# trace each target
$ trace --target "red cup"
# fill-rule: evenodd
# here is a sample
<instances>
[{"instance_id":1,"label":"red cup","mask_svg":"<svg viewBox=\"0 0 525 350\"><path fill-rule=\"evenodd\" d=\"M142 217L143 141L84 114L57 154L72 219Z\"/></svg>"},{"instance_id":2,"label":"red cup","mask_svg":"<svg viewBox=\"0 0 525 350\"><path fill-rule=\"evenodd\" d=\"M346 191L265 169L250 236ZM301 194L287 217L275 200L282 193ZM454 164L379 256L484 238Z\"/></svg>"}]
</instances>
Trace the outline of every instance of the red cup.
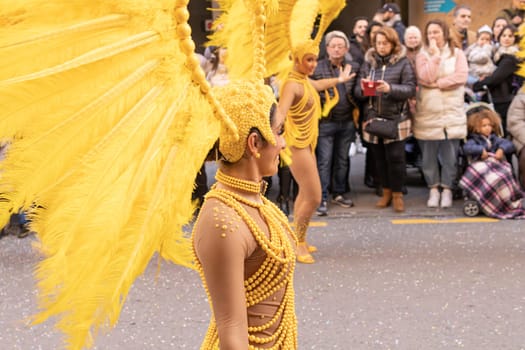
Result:
<instances>
[{"instance_id":1,"label":"red cup","mask_svg":"<svg viewBox=\"0 0 525 350\"><path fill-rule=\"evenodd\" d=\"M378 82L376 81L370 81L363 84L364 88L363 92L364 96L376 96L376 87L378 86Z\"/></svg>"}]
</instances>

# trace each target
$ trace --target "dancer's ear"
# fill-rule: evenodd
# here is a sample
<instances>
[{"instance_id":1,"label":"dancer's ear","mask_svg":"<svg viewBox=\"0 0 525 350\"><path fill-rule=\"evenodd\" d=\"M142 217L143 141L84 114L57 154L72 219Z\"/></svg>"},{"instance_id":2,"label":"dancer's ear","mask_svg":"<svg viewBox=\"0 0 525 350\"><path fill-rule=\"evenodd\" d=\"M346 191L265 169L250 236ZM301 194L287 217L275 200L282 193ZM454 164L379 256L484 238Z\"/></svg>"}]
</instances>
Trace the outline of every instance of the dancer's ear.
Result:
<instances>
[{"instance_id":1,"label":"dancer's ear","mask_svg":"<svg viewBox=\"0 0 525 350\"><path fill-rule=\"evenodd\" d=\"M254 130L248 135L247 140L245 155L248 158L252 157L259 158L260 156L260 151L264 144L264 140L261 135L257 130Z\"/></svg>"}]
</instances>

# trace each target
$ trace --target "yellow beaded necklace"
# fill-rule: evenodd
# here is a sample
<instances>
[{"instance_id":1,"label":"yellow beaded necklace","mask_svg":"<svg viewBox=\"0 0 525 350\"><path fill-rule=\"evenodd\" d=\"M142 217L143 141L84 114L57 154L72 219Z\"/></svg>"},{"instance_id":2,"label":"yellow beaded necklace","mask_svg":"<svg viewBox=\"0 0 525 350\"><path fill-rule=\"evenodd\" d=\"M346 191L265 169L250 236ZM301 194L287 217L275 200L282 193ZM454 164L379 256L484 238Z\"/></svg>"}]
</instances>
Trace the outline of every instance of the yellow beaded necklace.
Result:
<instances>
[{"instance_id":1,"label":"yellow beaded necklace","mask_svg":"<svg viewBox=\"0 0 525 350\"><path fill-rule=\"evenodd\" d=\"M231 191L213 186L205 198L217 199L234 210L239 217L245 222L256 241L266 254L266 258L256 272L244 281L247 307L255 305L270 297L284 288L284 295L280 305L275 314L265 323L259 326L248 326L248 337L251 344L263 344L274 343L272 347L264 349L297 349L297 323L295 314L293 280L293 276L295 265L295 252L290 238L296 239L287 219L277 207L265 197L261 197L262 203L249 200ZM218 349L218 334L214 319L212 319L201 349ZM268 236L259 226L250 214L246 210L245 206L256 208L268 226ZM246 181L227 176L227 185L239 189L247 190ZM210 303L212 302L204 276L203 269L194 251L194 258ZM273 335L267 335L262 332L279 323ZM254 350L261 349L257 346L250 344L249 349ZM225 177L218 175L217 180L222 183ZM260 183L251 182L258 185L260 190ZM255 186L251 187L254 193Z\"/></svg>"},{"instance_id":2,"label":"yellow beaded necklace","mask_svg":"<svg viewBox=\"0 0 525 350\"><path fill-rule=\"evenodd\" d=\"M231 176L225 174L219 169L218 169L215 177L217 181L230 187L244 191L252 193L264 193L266 190L267 182L263 180L261 182L257 182L246 180L241 179Z\"/></svg>"}]
</instances>

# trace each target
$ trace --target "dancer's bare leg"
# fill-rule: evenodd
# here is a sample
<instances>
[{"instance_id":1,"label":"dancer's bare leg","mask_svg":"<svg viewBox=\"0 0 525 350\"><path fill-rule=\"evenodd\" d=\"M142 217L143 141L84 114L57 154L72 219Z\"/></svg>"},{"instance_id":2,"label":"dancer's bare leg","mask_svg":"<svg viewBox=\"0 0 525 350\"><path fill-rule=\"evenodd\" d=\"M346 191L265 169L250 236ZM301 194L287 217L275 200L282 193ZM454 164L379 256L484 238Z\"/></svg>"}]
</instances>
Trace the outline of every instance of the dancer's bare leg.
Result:
<instances>
[{"instance_id":1,"label":"dancer's bare leg","mask_svg":"<svg viewBox=\"0 0 525 350\"><path fill-rule=\"evenodd\" d=\"M311 218L321 200L321 187L315 155L309 148L299 148L291 147L292 155L292 164L289 166L293 176L298 184L299 190L297 197L294 204L294 217L295 231L299 242L297 253L297 261L305 263L313 263L314 260L309 251L306 239L306 232Z\"/></svg>"}]
</instances>

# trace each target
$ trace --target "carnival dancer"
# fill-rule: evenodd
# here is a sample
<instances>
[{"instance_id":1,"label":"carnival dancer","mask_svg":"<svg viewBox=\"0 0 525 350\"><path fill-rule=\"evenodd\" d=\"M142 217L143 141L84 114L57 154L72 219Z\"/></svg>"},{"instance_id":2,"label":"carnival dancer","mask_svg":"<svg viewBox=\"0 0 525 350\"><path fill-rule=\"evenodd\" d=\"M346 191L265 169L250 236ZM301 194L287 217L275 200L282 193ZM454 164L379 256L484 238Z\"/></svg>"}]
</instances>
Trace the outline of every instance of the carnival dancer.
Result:
<instances>
[{"instance_id":1,"label":"carnival dancer","mask_svg":"<svg viewBox=\"0 0 525 350\"><path fill-rule=\"evenodd\" d=\"M313 40L307 40L297 45L293 51L294 66L283 85L279 103L279 110L287 116L285 124L285 136L287 147L291 153L291 160L290 169L299 186L299 191L294 206L294 226L298 242L297 260L302 263L314 263L315 261L311 253L317 251L316 247L307 244L306 234L310 220L321 200L321 185L316 161L315 152L318 136L318 124L321 113L321 106L318 92L348 81L354 77L356 73L350 73L351 65L346 66L340 73L339 77L319 80L312 80L308 78L315 70L317 64L318 46Z\"/></svg>"},{"instance_id":2,"label":"carnival dancer","mask_svg":"<svg viewBox=\"0 0 525 350\"><path fill-rule=\"evenodd\" d=\"M2 174L0 219L6 222L13 207L28 210L42 257L36 270L40 313L33 319L36 324L55 317L58 327L67 337L65 347L77 350L92 346L100 328L115 325L132 283L143 272L154 254L199 271L209 295L213 314L203 349L266 348L297 349L293 292L294 236L281 212L258 193L262 176L276 172L279 152L283 148L282 132L283 116L275 112L275 99L265 84L265 32L273 29L270 17L284 14L283 21L289 21L296 2L237 0L224 3L224 13L242 14L243 25L225 25L224 32L245 50L247 41L253 56L240 76L233 71L229 85L212 90L194 52L186 0L164 1L140 0L118 1L0 0L0 55L2 63L0 70L0 140L10 140L11 146L0 168ZM216 186L211 192L196 224L192 242L183 228L192 218L195 209L191 199L194 178L217 138L224 160ZM228 291L217 285L216 268L225 274L221 282L236 288ZM223 250L207 256L209 244L220 240ZM215 213L219 219L209 231L204 216L215 220ZM243 322L239 328L230 328L227 319ZM251 313L271 316L269 320L251 317ZM234 43L225 47L237 53ZM289 32L290 24L279 27ZM237 40L244 35L249 41Z\"/></svg>"},{"instance_id":3,"label":"carnival dancer","mask_svg":"<svg viewBox=\"0 0 525 350\"><path fill-rule=\"evenodd\" d=\"M318 129L317 123L321 113L317 91L326 89L352 78L349 67L341 73L340 78L333 78L318 82L314 82L307 77L315 68L320 42L327 27L338 15L345 6L345 1L337 0L325 0L311 3L307 1L297 1L290 12L288 4L282 7L277 15L268 17L265 31L266 55L266 77L276 74L280 93L278 110L286 116L285 137L287 148L281 155L286 164L291 163L290 168L299 188L299 192L294 204L294 227L298 239L297 258L299 262L310 263L314 262L306 242L306 232L311 217L318 203L312 203L318 200L320 188L314 153ZM210 43L214 45L228 47L227 65L230 77L241 76L248 70L253 52L248 52L241 44L247 40L237 35L229 35L236 30L226 28L220 17L216 24L224 27L220 31L214 33ZM231 24L237 22L230 28L235 28L247 20L242 12L234 9L222 18ZM318 18L318 24L316 34L313 39L310 37ZM246 60L234 60L235 57L246 57ZM335 97L332 102L338 103ZM315 250L314 246L310 250Z\"/></svg>"},{"instance_id":4,"label":"carnival dancer","mask_svg":"<svg viewBox=\"0 0 525 350\"><path fill-rule=\"evenodd\" d=\"M238 90L224 89L216 92L221 101L229 101L223 106L239 128L239 139L235 140L226 133L221 135L219 148L220 166L216 176L217 182L208 193L194 228L193 237L197 266L205 285L213 312L213 318L201 349L247 349L249 345L256 347L279 345L283 349L296 349L296 323L294 306L293 273L295 262L295 240L286 216L262 194L265 189L263 177L275 175L279 165L279 153L284 147L284 116L276 111L274 95L270 90L252 88L249 84L237 84ZM245 100L254 100L253 108L248 108Z\"/></svg>"}]
</instances>

